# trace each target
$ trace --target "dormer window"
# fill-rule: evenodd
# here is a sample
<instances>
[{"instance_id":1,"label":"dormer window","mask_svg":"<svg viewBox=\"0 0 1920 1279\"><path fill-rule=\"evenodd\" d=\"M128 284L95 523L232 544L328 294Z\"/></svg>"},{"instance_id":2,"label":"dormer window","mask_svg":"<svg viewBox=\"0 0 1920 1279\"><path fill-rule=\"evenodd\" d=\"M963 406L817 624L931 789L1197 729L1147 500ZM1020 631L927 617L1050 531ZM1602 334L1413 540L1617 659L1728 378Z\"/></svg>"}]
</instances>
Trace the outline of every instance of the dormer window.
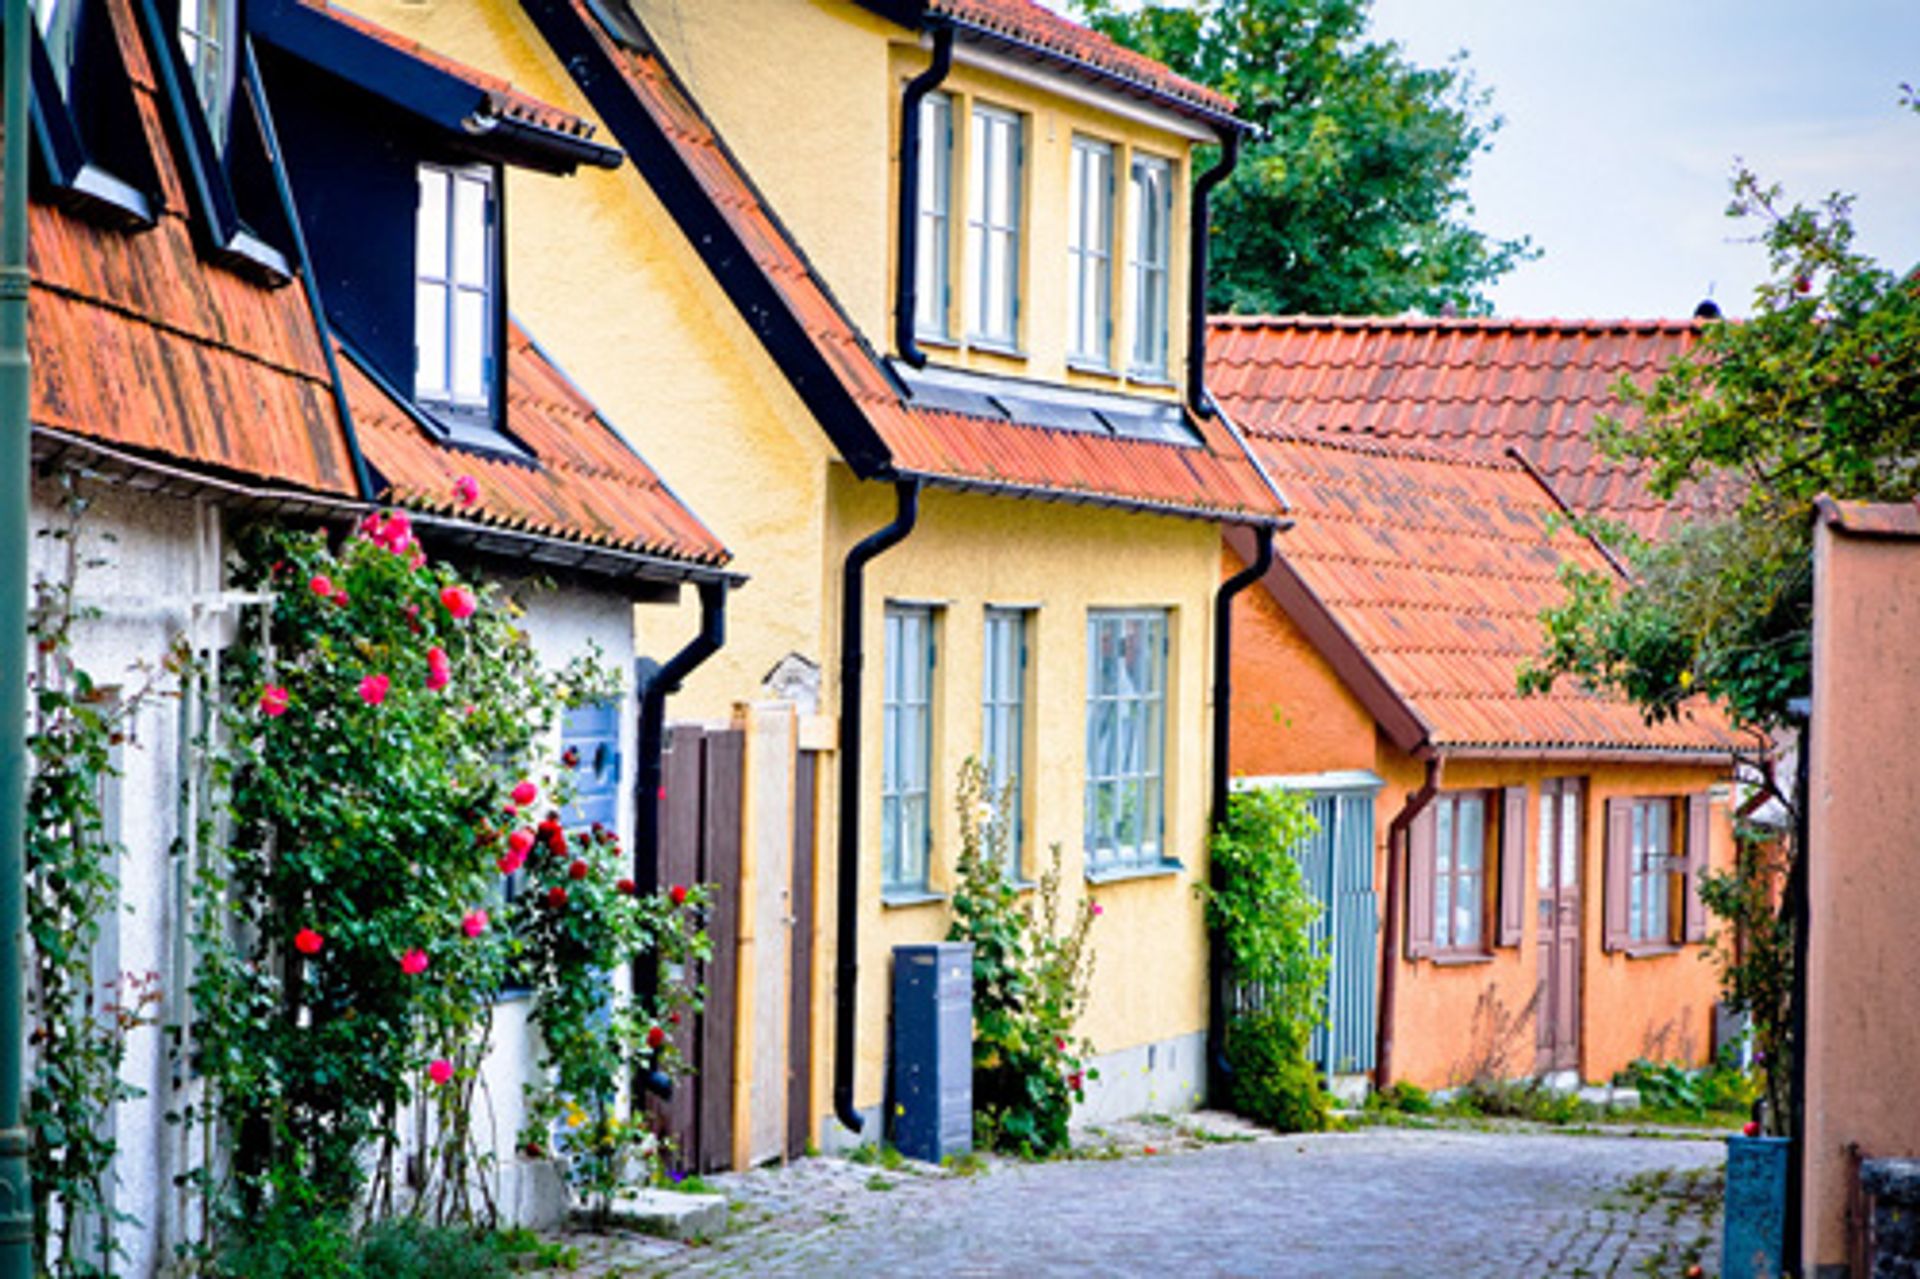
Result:
<instances>
[{"instance_id":1,"label":"dormer window","mask_svg":"<svg viewBox=\"0 0 1920 1279\"><path fill-rule=\"evenodd\" d=\"M53 70L63 96L71 93L73 75L78 49L78 11L81 0L34 0L34 11Z\"/></svg>"},{"instance_id":2,"label":"dormer window","mask_svg":"<svg viewBox=\"0 0 1920 1279\"><path fill-rule=\"evenodd\" d=\"M234 0L180 0L178 36L192 81L216 147L224 147L232 91L236 29Z\"/></svg>"},{"instance_id":3,"label":"dormer window","mask_svg":"<svg viewBox=\"0 0 1920 1279\"><path fill-rule=\"evenodd\" d=\"M1131 291L1132 325L1132 372L1139 376L1165 378L1168 365L1169 281L1172 205L1172 164L1167 159L1136 154L1131 167L1129 222L1132 229Z\"/></svg>"},{"instance_id":4,"label":"dormer window","mask_svg":"<svg viewBox=\"0 0 1920 1279\"><path fill-rule=\"evenodd\" d=\"M465 417L491 414L496 258L494 247L494 173L488 166L419 165L416 259L415 398L421 402Z\"/></svg>"},{"instance_id":5,"label":"dormer window","mask_svg":"<svg viewBox=\"0 0 1920 1279\"><path fill-rule=\"evenodd\" d=\"M1020 192L1023 140L1022 116L1001 108L978 103L973 109L969 154L969 268L972 280L969 336L979 344L1011 350L1018 346L1021 199Z\"/></svg>"},{"instance_id":6,"label":"dormer window","mask_svg":"<svg viewBox=\"0 0 1920 1279\"><path fill-rule=\"evenodd\" d=\"M1113 220L1114 149L1112 144L1076 135L1072 143L1069 237L1069 359L1078 364L1104 370L1110 366Z\"/></svg>"}]
</instances>

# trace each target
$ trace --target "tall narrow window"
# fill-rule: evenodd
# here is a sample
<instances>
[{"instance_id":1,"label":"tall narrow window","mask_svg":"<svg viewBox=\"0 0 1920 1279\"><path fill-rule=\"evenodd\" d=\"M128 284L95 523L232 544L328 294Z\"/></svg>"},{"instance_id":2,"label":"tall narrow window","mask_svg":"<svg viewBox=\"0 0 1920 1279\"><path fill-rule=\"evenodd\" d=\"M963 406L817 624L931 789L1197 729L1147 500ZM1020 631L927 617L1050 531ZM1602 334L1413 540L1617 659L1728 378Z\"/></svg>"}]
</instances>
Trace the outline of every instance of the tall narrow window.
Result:
<instances>
[{"instance_id":1,"label":"tall narrow window","mask_svg":"<svg viewBox=\"0 0 1920 1279\"><path fill-rule=\"evenodd\" d=\"M1674 877L1672 804L1666 798L1635 800L1631 814L1631 847L1628 889L1628 933L1633 942L1666 942L1673 939L1670 911Z\"/></svg>"},{"instance_id":2,"label":"tall narrow window","mask_svg":"<svg viewBox=\"0 0 1920 1279\"><path fill-rule=\"evenodd\" d=\"M933 611L925 606L889 605L885 612L884 656L882 819L883 893L922 892L928 890L931 835L932 674L935 658Z\"/></svg>"},{"instance_id":3,"label":"tall narrow window","mask_svg":"<svg viewBox=\"0 0 1920 1279\"><path fill-rule=\"evenodd\" d=\"M234 0L180 0L178 34L197 96L201 102L215 146L223 149L233 80L235 28Z\"/></svg>"},{"instance_id":4,"label":"tall narrow window","mask_svg":"<svg viewBox=\"0 0 1920 1279\"><path fill-rule=\"evenodd\" d=\"M1086 826L1085 841L1088 870L1095 873L1156 865L1161 862L1164 801L1165 689L1167 614L1164 610L1096 610L1089 615Z\"/></svg>"},{"instance_id":5,"label":"tall narrow window","mask_svg":"<svg viewBox=\"0 0 1920 1279\"><path fill-rule=\"evenodd\" d=\"M1486 793L1477 791L1437 796L1435 800L1435 848L1433 877L1434 945L1437 950L1480 951L1486 947L1488 808Z\"/></svg>"},{"instance_id":6,"label":"tall narrow window","mask_svg":"<svg viewBox=\"0 0 1920 1279\"><path fill-rule=\"evenodd\" d=\"M1172 205L1172 165L1165 159L1143 155L1134 157L1131 169L1129 217L1132 230L1131 293L1132 317L1132 373L1164 378L1168 370L1169 275Z\"/></svg>"},{"instance_id":7,"label":"tall narrow window","mask_svg":"<svg viewBox=\"0 0 1920 1279\"><path fill-rule=\"evenodd\" d=\"M492 233L494 223L493 174L486 166L454 168L421 164L417 228L415 396L424 401L474 414L489 410L494 333L492 296L495 268Z\"/></svg>"},{"instance_id":8,"label":"tall narrow window","mask_svg":"<svg viewBox=\"0 0 1920 1279\"><path fill-rule=\"evenodd\" d=\"M973 110L969 155L969 270L972 277L969 336L984 343L1012 348L1018 343L1020 244L1020 182L1023 141L1021 116L1002 109L978 104Z\"/></svg>"},{"instance_id":9,"label":"tall narrow window","mask_svg":"<svg viewBox=\"0 0 1920 1279\"><path fill-rule=\"evenodd\" d=\"M33 9L52 65L63 95L71 92L77 45L79 0L34 0Z\"/></svg>"},{"instance_id":10,"label":"tall narrow window","mask_svg":"<svg viewBox=\"0 0 1920 1279\"><path fill-rule=\"evenodd\" d=\"M996 819L1006 824L1008 875L1016 879L1022 877L1025 797L1024 740L1026 719L1027 659L1029 611L1017 609L987 609L985 622L982 756L996 808Z\"/></svg>"},{"instance_id":11,"label":"tall narrow window","mask_svg":"<svg viewBox=\"0 0 1920 1279\"><path fill-rule=\"evenodd\" d=\"M949 96L935 91L920 101L920 141L918 187L919 218L915 264L916 299L915 330L919 335L941 339L950 338L951 196L953 148L952 124L953 104Z\"/></svg>"},{"instance_id":12,"label":"tall narrow window","mask_svg":"<svg viewBox=\"0 0 1920 1279\"><path fill-rule=\"evenodd\" d=\"M1070 316L1069 326L1070 359L1106 369L1111 363L1111 297L1113 222L1113 147L1107 143L1076 136L1072 145L1069 238Z\"/></svg>"}]
</instances>

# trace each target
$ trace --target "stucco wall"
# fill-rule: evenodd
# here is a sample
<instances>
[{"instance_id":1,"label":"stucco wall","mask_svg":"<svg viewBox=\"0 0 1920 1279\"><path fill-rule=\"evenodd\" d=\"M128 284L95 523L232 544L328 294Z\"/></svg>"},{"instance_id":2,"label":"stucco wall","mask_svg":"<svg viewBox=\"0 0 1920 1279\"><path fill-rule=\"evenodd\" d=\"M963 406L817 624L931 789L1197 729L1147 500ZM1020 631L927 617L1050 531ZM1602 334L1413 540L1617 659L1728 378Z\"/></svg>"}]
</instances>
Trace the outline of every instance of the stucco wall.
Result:
<instances>
[{"instance_id":1,"label":"stucco wall","mask_svg":"<svg viewBox=\"0 0 1920 1279\"><path fill-rule=\"evenodd\" d=\"M1913 815L1920 810L1920 774L1909 742L1920 715L1920 540L1855 538L1823 524L1816 534L1813 694L1808 854L1811 923L1808 931L1804 1255L1809 1268L1846 1262L1847 1145L1856 1142L1869 1157L1920 1156L1920 1107L1914 1099L1915 1062L1920 1062L1920 1019L1914 1013L1914 992L1920 991L1920 952L1913 944L1915 918L1920 918Z\"/></svg>"}]
</instances>

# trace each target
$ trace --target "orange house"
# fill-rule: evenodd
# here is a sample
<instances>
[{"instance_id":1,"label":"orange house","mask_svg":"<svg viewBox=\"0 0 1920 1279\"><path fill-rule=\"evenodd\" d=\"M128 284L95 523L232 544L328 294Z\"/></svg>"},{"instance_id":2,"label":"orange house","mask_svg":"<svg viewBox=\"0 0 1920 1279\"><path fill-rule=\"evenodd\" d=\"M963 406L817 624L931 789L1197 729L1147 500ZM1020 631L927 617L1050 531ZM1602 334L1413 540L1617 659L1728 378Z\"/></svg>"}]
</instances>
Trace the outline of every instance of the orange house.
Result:
<instances>
[{"instance_id":1,"label":"orange house","mask_svg":"<svg viewBox=\"0 0 1920 1279\"><path fill-rule=\"evenodd\" d=\"M1322 830L1305 853L1309 878L1328 894L1325 922L1333 960L1330 1025L1318 1044L1327 1071L1437 1087L1540 1074L1603 1081L1637 1056L1702 1064L1712 1051L1717 981L1703 945L1709 922L1696 890L1702 871L1732 863L1727 783L1738 738L1705 708L1680 721L1648 726L1632 705L1561 684L1546 696L1520 696L1515 680L1542 642L1541 609L1562 598L1561 567L1614 571L1603 548L1553 521L1565 508L1537 475L1515 459L1476 460L1328 436L1291 434L1251 425L1252 443L1295 513L1261 586L1236 600L1232 767L1240 785L1279 785L1312 791ZM1227 534L1229 573L1252 561L1252 538Z\"/></svg>"}]
</instances>

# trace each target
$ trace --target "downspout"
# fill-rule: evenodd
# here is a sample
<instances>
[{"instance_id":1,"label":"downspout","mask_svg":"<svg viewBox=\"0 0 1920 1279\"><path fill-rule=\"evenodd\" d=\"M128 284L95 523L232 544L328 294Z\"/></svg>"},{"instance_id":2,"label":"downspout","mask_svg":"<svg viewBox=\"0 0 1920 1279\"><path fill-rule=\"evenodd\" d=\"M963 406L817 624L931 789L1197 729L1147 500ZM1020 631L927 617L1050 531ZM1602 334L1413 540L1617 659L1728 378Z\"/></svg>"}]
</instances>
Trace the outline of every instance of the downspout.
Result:
<instances>
[{"instance_id":1,"label":"downspout","mask_svg":"<svg viewBox=\"0 0 1920 1279\"><path fill-rule=\"evenodd\" d=\"M842 582L839 751L837 895L837 950L834 1037L834 1107L837 1118L850 1132L859 1133L865 1125L854 1104L856 994L858 974L859 835L864 646L864 571L868 562L908 537L918 517L919 482L913 478L896 481L896 518L855 545L845 557Z\"/></svg>"},{"instance_id":2,"label":"downspout","mask_svg":"<svg viewBox=\"0 0 1920 1279\"><path fill-rule=\"evenodd\" d=\"M1215 594L1214 617L1212 754L1213 765L1209 831L1218 831L1226 819L1229 796L1232 680L1232 606L1236 597L1263 577L1273 563L1275 526L1268 523L1255 528L1255 554L1251 564L1222 583ZM1228 966L1222 929L1208 928L1209 1014L1207 1044L1210 1104L1217 1105L1230 1071L1225 1055L1225 1028L1227 1013ZM1209 855L1209 885L1216 892L1224 887L1218 863Z\"/></svg>"},{"instance_id":3,"label":"downspout","mask_svg":"<svg viewBox=\"0 0 1920 1279\"><path fill-rule=\"evenodd\" d=\"M915 368L924 367L927 356L918 348L915 327L917 311L917 244L919 225L919 181L921 140L920 107L923 98L944 80L950 71L954 34L952 26L944 23L933 28L932 63L907 83L902 99L896 235L897 253L895 277L895 347L900 359Z\"/></svg>"},{"instance_id":4,"label":"downspout","mask_svg":"<svg viewBox=\"0 0 1920 1279\"><path fill-rule=\"evenodd\" d=\"M1205 389L1205 369L1207 322L1208 251L1210 222L1209 206L1212 190L1229 176L1237 165L1240 146L1240 132L1229 128L1221 134L1222 152L1219 161L1196 180L1191 197L1189 235L1188 341L1186 362L1187 404L1190 411L1200 417L1210 416L1213 411Z\"/></svg>"},{"instance_id":5,"label":"downspout","mask_svg":"<svg viewBox=\"0 0 1920 1279\"><path fill-rule=\"evenodd\" d=\"M1425 778L1420 788L1408 796L1400 812L1391 821L1387 836L1387 880L1381 943L1380 1002L1377 1021L1375 1089L1385 1089L1392 1081L1393 1028L1397 990L1401 905L1407 874L1408 836L1411 826L1435 796L1440 784L1445 759L1425 746Z\"/></svg>"},{"instance_id":6,"label":"downspout","mask_svg":"<svg viewBox=\"0 0 1920 1279\"><path fill-rule=\"evenodd\" d=\"M27 793L28 654L30 502L31 358L28 342L29 274L28 252L29 8L26 0L6 0L4 10L4 150L0 180L0 1279L26 1279L32 1272L33 1200L22 1095L25 1069L25 844Z\"/></svg>"},{"instance_id":7,"label":"downspout","mask_svg":"<svg viewBox=\"0 0 1920 1279\"><path fill-rule=\"evenodd\" d=\"M1811 698L1794 698L1789 704L1789 716L1797 722L1796 809L1794 816L1794 856L1785 892L1784 911L1789 915L1793 930L1793 966L1791 976L1790 1034L1791 1050L1787 1134L1790 1140L1782 1244L1782 1266L1785 1274L1803 1274L1806 1139L1808 955L1810 921L1809 838L1811 769Z\"/></svg>"},{"instance_id":8,"label":"downspout","mask_svg":"<svg viewBox=\"0 0 1920 1279\"><path fill-rule=\"evenodd\" d=\"M679 691L683 680L724 645L727 583L719 580L700 582L701 626L698 634L641 683L638 691L637 784L633 876L638 893L643 897L657 891L659 884L659 802L663 775L664 723L666 698Z\"/></svg>"}]
</instances>

